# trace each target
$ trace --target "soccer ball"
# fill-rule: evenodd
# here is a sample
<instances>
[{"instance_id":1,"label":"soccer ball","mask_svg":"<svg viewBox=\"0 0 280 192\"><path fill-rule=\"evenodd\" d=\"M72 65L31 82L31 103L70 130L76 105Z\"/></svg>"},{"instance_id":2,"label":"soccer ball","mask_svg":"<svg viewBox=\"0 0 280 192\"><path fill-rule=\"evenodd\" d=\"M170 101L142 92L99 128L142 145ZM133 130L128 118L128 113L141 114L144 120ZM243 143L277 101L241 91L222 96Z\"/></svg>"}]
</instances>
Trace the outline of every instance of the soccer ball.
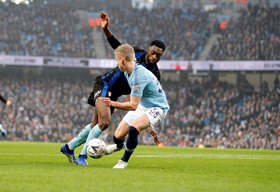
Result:
<instances>
[{"instance_id":1,"label":"soccer ball","mask_svg":"<svg viewBox=\"0 0 280 192\"><path fill-rule=\"evenodd\" d=\"M105 143L102 139L97 138L93 138L95 139L90 140L87 146L87 154L91 157L95 159L101 158L104 154L105 155L106 148L106 144Z\"/></svg>"}]
</instances>

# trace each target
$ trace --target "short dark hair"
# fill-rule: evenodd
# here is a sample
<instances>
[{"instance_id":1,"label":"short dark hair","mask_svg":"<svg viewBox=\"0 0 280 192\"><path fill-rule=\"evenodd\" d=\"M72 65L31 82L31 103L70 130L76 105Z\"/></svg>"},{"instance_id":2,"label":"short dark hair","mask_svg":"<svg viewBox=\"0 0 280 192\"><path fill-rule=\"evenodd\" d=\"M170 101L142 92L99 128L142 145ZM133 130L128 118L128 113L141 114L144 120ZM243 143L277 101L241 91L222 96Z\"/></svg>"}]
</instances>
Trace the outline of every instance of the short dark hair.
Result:
<instances>
[{"instance_id":1,"label":"short dark hair","mask_svg":"<svg viewBox=\"0 0 280 192\"><path fill-rule=\"evenodd\" d=\"M164 42L163 42L159 40L153 40L150 45L153 46L154 45L162 49L163 49L164 52L165 50L165 46Z\"/></svg>"}]
</instances>

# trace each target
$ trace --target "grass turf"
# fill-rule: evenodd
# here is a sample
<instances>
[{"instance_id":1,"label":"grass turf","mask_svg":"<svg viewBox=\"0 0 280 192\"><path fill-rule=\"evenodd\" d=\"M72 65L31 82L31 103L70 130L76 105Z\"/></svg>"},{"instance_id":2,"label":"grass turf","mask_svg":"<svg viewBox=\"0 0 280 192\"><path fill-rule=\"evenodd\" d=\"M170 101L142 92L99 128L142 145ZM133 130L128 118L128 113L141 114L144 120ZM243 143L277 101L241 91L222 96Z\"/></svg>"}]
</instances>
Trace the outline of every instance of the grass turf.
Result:
<instances>
[{"instance_id":1,"label":"grass turf","mask_svg":"<svg viewBox=\"0 0 280 192\"><path fill-rule=\"evenodd\" d=\"M38 192L49 191L68 192L75 191L112 192L118 191L135 192L140 191L151 192L158 191L162 192L179 191L216 191L214 192L223 191L229 192L234 191L258 192L271 191L271 192L280 191L280 151L260 150L218 149L206 149L184 148L166 147L160 148L148 146L138 146L130 161L127 169L121 170L111 169L122 155L122 151L109 156L102 157L101 159L88 159L89 166L85 167L78 166L74 164L70 164L65 157L59 151L62 144L56 143L14 142L6 142L0 141L0 191L7 192L14 192L18 191L23 192L34 191ZM77 155L81 148L75 150Z\"/></svg>"}]
</instances>

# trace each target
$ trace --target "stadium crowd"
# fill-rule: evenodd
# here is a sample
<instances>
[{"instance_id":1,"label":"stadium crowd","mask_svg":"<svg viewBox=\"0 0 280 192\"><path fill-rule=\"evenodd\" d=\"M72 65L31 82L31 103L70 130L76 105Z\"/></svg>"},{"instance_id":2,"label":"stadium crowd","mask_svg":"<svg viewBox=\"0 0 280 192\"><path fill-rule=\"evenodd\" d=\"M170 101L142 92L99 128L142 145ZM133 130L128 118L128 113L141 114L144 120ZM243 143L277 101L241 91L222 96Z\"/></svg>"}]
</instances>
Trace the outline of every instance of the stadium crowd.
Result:
<instances>
[{"instance_id":1,"label":"stadium crowd","mask_svg":"<svg viewBox=\"0 0 280 192\"><path fill-rule=\"evenodd\" d=\"M185 84L166 80L162 83L167 95L171 108L165 121L156 128L164 145L185 147L190 146L199 147L244 148L260 149L265 148L280 149L280 87L279 80L275 82L275 88L271 91L264 84L258 92L244 79L236 86L218 80L213 76L212 78L206 78L202 81L189 81ZM11 73L1 73L0 85L5 96L10 96L14 102L12 108L0 107L0 115L1 123L9 132L7 139L14 140L65 142L69 140L91 120L94 110L86 103L87 97L91 90L94 77L84 72L67 72L60 70L56 72L45 72L41 74L24 74L20 71ZM108 143L112 143L112 134L126 111L117 110L113 115L111 127L101 137ZM142 133L140 140L140 144L153 144L153 138L147 133Z\"/></svg>"},{"instance_id":2,"label":"stadium crowd","mask_svg":"<svg viewBox=\"0 0 280 192\"><path fill-rule=\"evenodd\" d=\"M39 56L88 57L94 57L95 55L92 35L92 31L88 26L78 25L79 18L77 13L72 5L50 5L46 4L18 5L11 3L8 4L0 3L0 17L2 18L0 22L0 53L8 55L22 55Z\"/></svg>"},{"instance_id":3,"label":"stadium crowd","mask_svg":"<svg viewBox=\"0 0 280 192\"><path fill-rule=\"evenodd\" d=\"M228 28L222 31L217 41L212 48L208 57L208 59L213 60L280 60L280 27L279 29L280 21L280 10L277 6L272 8L266 7L266 8L257 6L259 5L251 6L250 5L245 9L241 10L240 14L241 16L236 22L232 22L228 27Z\"/></svg>"},{"instance_id":4,"label":"stadium crowd","mask_svg":"<svg viewBox=\"0 0 280 192\"><path fill-rule=\"evenodd\" d=\"M120 8L124 10L109 10L112 20L110 26L117 37L120 37L122 42L127 42L141 47L145 49L152 39L159 39L165 42L169 46L162 59L175 60L194 60L199 58L210 35L210 29L208 23L208 14L207 12L194 9L190 9L185 7L179 9L177 8L160 7L149 11L145 10L131 9L127 12L127 8ZM107 48L107 57L113 59L112 50ZM146 18L142 18L144 14Z\"/></svg>"},{"instance_id":5,"label":"stadium crowd","mask_svg":"<svg viewBox=\"0 0 280 192\"><path fill-rule=\"evenodd\" d=\"M195 9L185 6L179 8L157 7L150 10L132 8L131 2L123 3L124 6L117 6L112 1L96 3L90 3L85 0L78 4L71 1L51 3L38 2L27 5L18 5L11 3L4 3L0 2L0 15L2 19L0 22L0 54L14 55L81 57L96 58L95 47L93 37L94 30L87 25L87 20L83 20L80 13L97 13L105 9L112 19L110 26L115 35L122 41L137 45L141 47L146 48L151 39L161 39L169 45L163 59L184 60L196 60L202 52L210 36L215 32L210 30L211 26L210 17L209 13L198 7ZM280 45L279 28L280 14L279 7L260 7L257 5L252 6L248 5L248 7L240 10L238 21L230 20L227 28L219 33L219 38L214 44L208 56L208 60L279 60ZM112 51L109 46L105 46L107 58L113 58ZM107 43L104 36L104 43Z\"/></svg>"},{"instance_id":6,"label":"stadium crowd","mask_svg":"<svg viewBox=\"0 0 280 192\"><path fill-rule=\"evenodd\" d=\"M80 18L78 14L82 12L93 13L97 13L103 10L102 6L105 2L98 4L74 3L62 1L62 4L58 2L54 4L35 3L28 5L18 5L11 3L0 3L0 17L3 18L0 22L0 54L13 55L47 56L80 57L96 57L93 39L93 30L88 26L87 21ZM112 19L110 26L115 35L122 41L140 46L146 48L151 39L160 39L166 42L169 46L163 59L197 59L210 35L210 30L208 26L208 14L203 11L186 8L156 8L152 10L144 10L133 9L128 0L122 7L109 3L103 6ZM107 58L113 58L111 49L107 45ZM104 36L104 43L107 43Z\"/></svg>"}]
</instances>

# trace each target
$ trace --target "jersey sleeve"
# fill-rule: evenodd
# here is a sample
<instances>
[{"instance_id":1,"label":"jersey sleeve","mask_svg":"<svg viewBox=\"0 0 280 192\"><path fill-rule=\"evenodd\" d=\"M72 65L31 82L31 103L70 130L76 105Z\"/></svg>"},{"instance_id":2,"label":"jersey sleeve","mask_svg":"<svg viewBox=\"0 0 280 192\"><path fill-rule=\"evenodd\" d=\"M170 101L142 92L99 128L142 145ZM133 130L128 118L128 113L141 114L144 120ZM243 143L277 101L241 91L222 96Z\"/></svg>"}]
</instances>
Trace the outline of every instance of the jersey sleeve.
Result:
<instances>
[{"instance_id":1,"label":"jersey sleeve","mask_svg":"<svg viewBox=\"0 0 280 192\"><path fill-rule=\"evenodd\" d=\"M0 96L0 100L4 103L6 104L7 100L1 95Z\"/></svg>"},{"instance_id":2,"label":"jersey sleeve","mask_svg":"<svg viewBox=\"0 0 280 192\"><path fill-rule=\"evenodd\" d=\"M112 48L115 49L119 46L121 45L121 44L117 38L116 40L116 38L113 34L111 37L107 38L107 40Z\"/></svg>"},{"instance_id":3,"label":"jersey sleeve","mask_svg":"<svg viewBox=\"0 0 280 192\"><path fill-rule=\"evenodd\" d=\"M148 83L150 82L149 78L146 76L141 74L141 76L137 75L134 76L131 87L131 94L129 95L133 96L142 97L143 93L143 91Z\"/></svg>"}]
</instances>

